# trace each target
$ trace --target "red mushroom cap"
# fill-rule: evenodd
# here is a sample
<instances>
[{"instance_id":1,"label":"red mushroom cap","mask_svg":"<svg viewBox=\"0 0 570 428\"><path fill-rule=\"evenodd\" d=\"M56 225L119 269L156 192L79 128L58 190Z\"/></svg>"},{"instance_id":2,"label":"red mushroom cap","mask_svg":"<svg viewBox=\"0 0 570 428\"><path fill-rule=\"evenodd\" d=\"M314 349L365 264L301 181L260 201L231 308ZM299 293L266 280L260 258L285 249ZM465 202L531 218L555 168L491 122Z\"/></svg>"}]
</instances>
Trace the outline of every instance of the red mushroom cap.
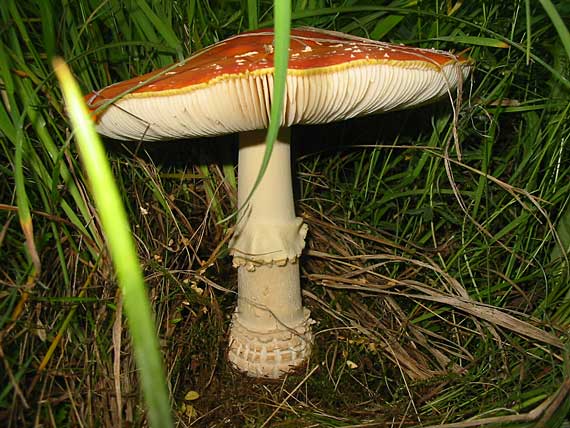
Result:
<instances>
[{"instance_id":1,"label":"red mushroom cap","mask_svg":"<svg viewBox=\"0 0 570 428\"><path fill-rule=\"evenodd\" d=\"M184 62L115 84L85 96L91 110L126 93L123 97L97 116L99 132L112 137L127 139L162 139L203 136L265 128L268 121L273 79L273 29L264 29L236 35L197 52ZM427 102L452 90L469 71L470 60L447 52L388 44L340 33L310 28L298 28L291 31L291 37L286 102L283 125L288 126L299 123L323 123L351 117L403 108Z\"/></svg>"}]
</instances>

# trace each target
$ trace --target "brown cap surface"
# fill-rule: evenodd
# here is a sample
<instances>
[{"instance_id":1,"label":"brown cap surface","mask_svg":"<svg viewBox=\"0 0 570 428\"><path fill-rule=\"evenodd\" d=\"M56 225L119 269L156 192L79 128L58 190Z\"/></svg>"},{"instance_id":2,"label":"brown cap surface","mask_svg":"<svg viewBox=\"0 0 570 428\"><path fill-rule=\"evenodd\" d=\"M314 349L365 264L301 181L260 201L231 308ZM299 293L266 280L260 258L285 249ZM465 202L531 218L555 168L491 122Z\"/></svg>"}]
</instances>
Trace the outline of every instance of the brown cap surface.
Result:
<instances>
[{"instance_id":1,"label":"brown cap surface","mask_svg":"<svg viewBox=\"0 0 570 428\"><path fill-rule=\"evenodd\" d=\"M273 88L273 29L265 29L237 35L199 51L183 63L115 84L85 96L91 110L124 93L129 92L97 116L98 132L110 137L129 140L153 140L197 137L267 128ZM298 28L291 31L290 57L282 126L307 123L323 123L414 106L440 97L456 87L469 71L469 60L447 52L388 44L339 33L310 28Z\"/></svg>"}]
</instances>

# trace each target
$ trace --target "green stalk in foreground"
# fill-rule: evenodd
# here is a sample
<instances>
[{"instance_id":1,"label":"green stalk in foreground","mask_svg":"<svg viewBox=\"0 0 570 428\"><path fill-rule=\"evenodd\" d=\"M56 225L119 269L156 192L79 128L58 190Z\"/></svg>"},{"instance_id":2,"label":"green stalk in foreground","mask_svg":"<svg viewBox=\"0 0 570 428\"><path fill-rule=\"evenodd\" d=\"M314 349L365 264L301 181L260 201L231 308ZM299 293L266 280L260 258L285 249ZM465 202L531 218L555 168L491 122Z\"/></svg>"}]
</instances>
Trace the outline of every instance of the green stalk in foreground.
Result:
<instances>
[{"instance_id":1,"label":"green stalk in foreground","mask_svg":"<svg viewBox=\"0 0 570 428\"><path fill-rule=\"evenodd\" d=\"M135 353L135 357L140 373L144 397L146 401L150 425L154 427L173 427L172 422L168 394L151 307L145 291L144 279L140 268L132 235L124 208L102 145L93 125L79 89L68 67L62 59L55 59L53 65L61 86L67 110L71 120L79 151L99 214L117 276L119 285L124 297L124 303Z\"/></svg>"}]
</instances>

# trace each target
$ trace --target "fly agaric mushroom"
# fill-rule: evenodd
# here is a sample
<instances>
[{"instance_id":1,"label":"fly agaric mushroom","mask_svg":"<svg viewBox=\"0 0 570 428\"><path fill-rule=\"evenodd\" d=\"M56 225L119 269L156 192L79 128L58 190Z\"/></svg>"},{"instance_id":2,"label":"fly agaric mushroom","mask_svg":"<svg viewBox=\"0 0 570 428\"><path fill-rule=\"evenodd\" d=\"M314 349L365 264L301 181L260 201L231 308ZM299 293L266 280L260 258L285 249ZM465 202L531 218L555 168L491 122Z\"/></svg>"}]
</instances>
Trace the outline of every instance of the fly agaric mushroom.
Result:
<instances>
[{"instance_id":1,"label":"fly agaric mushroom","mask_svg":"<svg viewBox=\"0 0 570 428\"><path fill-rule=\"evenodd\" d=\"M245 202L252 191L265 151L264 139L269 120L273 86L273 30L265 29L237 35L200 51L183 63L109 86L86 97L91 111L112 99L117 99L96 117L98 131L108 137L126 140L162 140L214 136L239 132L238 205L240 214L229 248L238 271L238 303L232 319L228 358L236 368L252 376L277 378L303 364L309 357L313 340L309 311L302 306L298 260L304 247L307 227L295 213L292 186L290 155L290 126L298 124L319 124L420 105L450 93L469 73L469 60L445 52L394 45L312 28L292 29L285 99L280 132L264 177L244 208Z\"/></svg>"}]
</instances>

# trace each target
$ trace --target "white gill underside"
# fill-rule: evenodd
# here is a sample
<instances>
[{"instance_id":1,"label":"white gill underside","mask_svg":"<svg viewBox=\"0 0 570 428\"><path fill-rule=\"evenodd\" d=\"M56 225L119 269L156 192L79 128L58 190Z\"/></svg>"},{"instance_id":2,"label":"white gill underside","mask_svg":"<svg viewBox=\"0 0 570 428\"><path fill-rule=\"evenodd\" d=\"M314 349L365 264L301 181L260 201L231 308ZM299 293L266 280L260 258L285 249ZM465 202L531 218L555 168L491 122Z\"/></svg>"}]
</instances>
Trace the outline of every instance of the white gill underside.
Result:
<instances>
[{"instance_id":1,"label":"white gill underside","mask_svg":"<svg viewBox=\"0 0 570 428\"><path fill-rule=\"evenodd\" d=\"M216 135L264 128L268 127L273 87L273 74L267 73L234 78L226 78L205 87L174 95L151 97L133 97L120 100L103 114L98 124L98 131L108 137L133 140L150 140L187 138ZM286 99L282 125L327 123L364 115L402 109L427 102L444 95L457 86L462 68L457 64L448 64L441 73L433 68L405 68L378 64L355 66L325 73L305 74L291 74L287 76Z\"/></svg>"}]
</instances>

